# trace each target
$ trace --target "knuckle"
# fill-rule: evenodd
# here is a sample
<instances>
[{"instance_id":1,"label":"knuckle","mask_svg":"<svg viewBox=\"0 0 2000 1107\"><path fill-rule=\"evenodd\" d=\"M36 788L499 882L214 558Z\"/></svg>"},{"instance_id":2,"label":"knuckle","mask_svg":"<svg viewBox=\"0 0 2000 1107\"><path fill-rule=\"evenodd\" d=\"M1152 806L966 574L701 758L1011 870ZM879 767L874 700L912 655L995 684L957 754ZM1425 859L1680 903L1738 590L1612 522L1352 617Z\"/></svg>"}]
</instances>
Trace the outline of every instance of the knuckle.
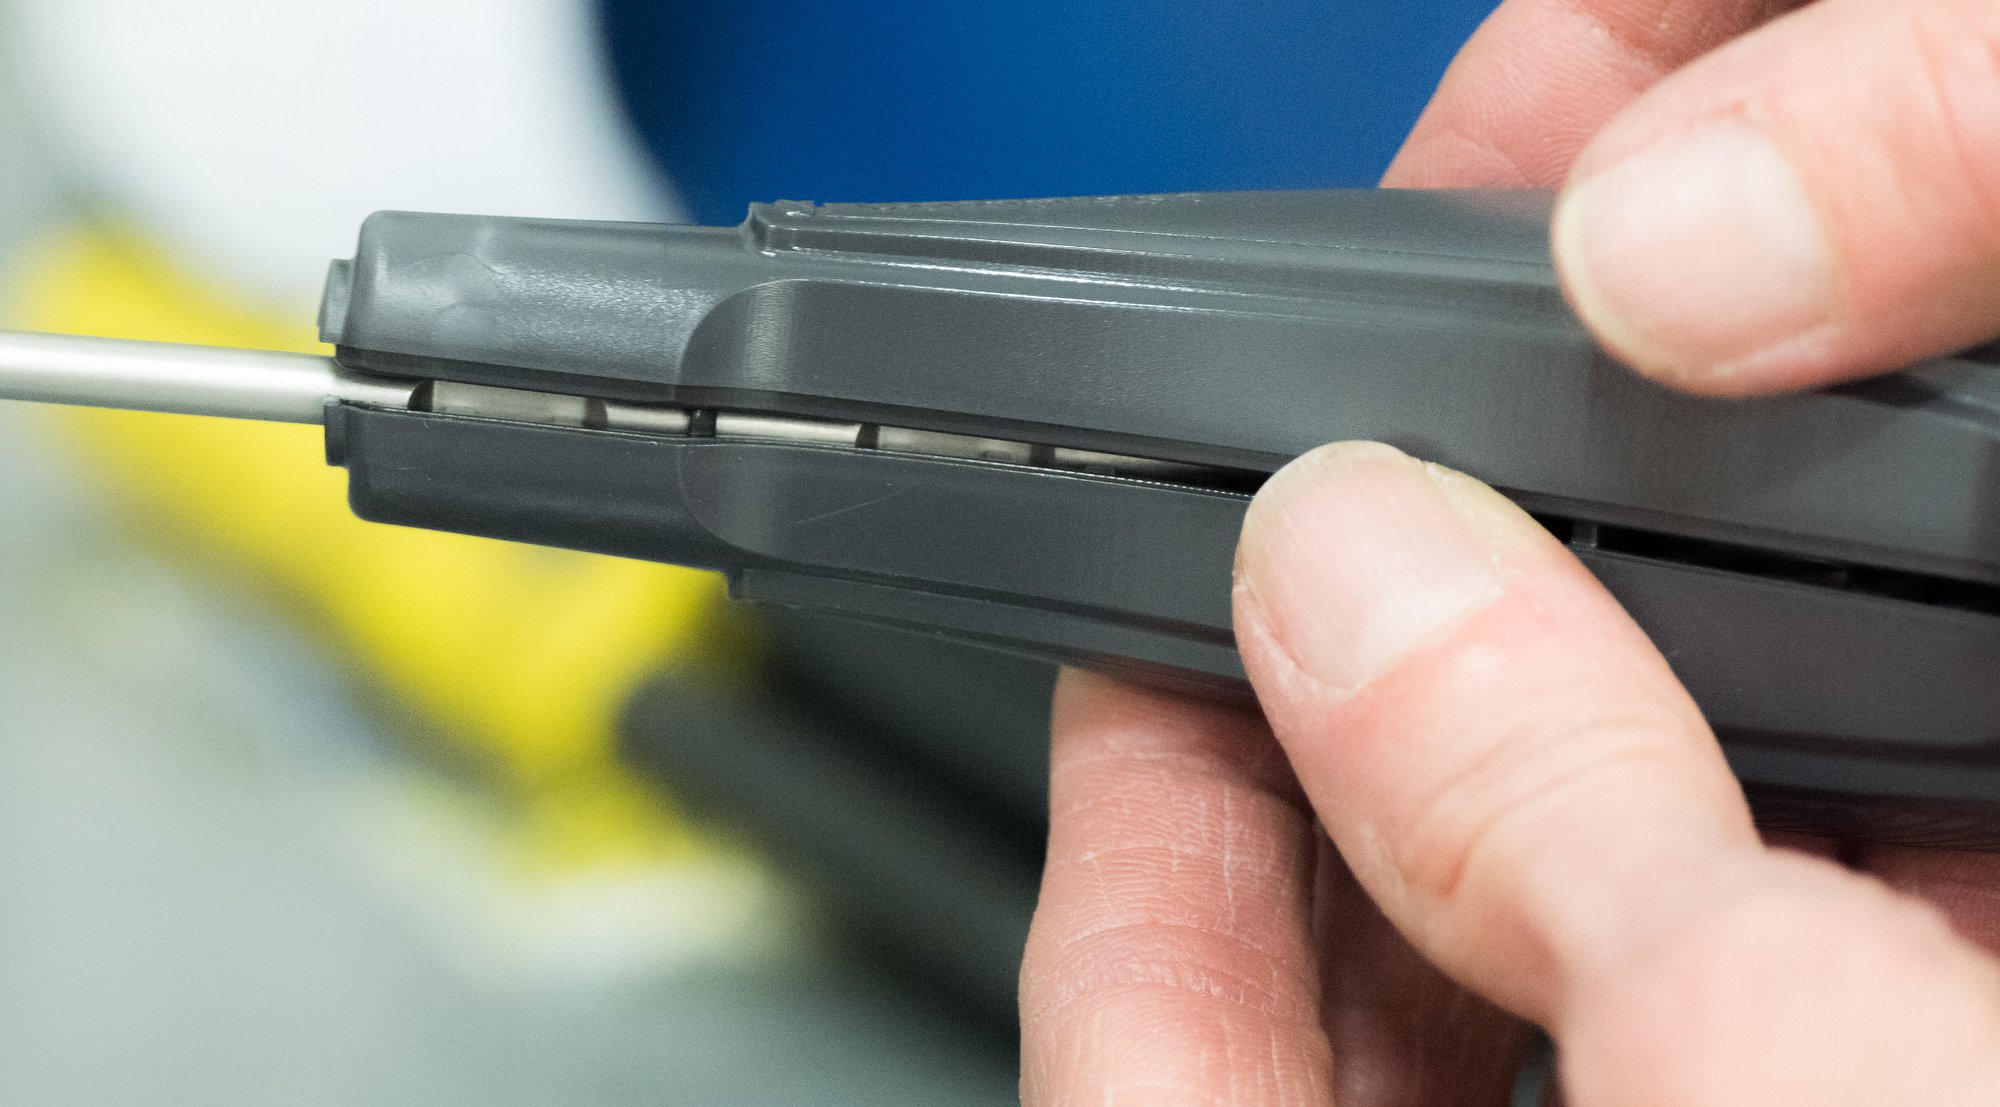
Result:
<instances>
[{"instance_id":1,"label":"knuckle","mask_svg":"<svg viewBox=\"0 0 2000 1107\"><path fill-rule=\"evenodd\" d=\"M1636 706L1622 710L1588 708L1568 716L1550 714L1547 701L1526 701L1512 716L1497 721L1486 752L1443 781L1415 813L1403 845L1403 876L1412 890L1449 909L1469 883L1485 883L1486 869L1514 867L1546 830L1625 791L1628 783L1672 771L1684 755L1673 737L1685 724L1660 710Z\"/></svg>"},{"instance_id":2,"label":"knuckle","mask_svg":"<svg viewBox=\"0 0 2000 1107\"><path fill-rule=\"evenodd\" d=\"M1156 787L1107 784L1056 809L1061 832L1053 836L1048 865L1059 874L1074 870L1097 884L1116 887L1122 895L1152 894L1177 895L1192 889L1210 889L1218 901L1297 878L1310 853L1309 823L1287 799L1231 782L1205 782L1197 786L1176 778ZM1127 764L1121 773L1145 772Z\"/></svg>"},{"instance_id":3,"label":"knuckle","mask_svg":"<svg viewBox=\"0 0 2000 1107\"><path fill-rule=\"evenodd\" d=\"M1050 1022L1071 1010L1117 1003L1157 1000L1213 1005L1276 1021L1294 1021L1316 1017L1318 999L1302 973L1288 971L1287 959L1223 928L1154 922L1134 922L1104 928L1064 940L1034 979L1036 1003L1023 1013Z\"/></svg>"}]
</instances>

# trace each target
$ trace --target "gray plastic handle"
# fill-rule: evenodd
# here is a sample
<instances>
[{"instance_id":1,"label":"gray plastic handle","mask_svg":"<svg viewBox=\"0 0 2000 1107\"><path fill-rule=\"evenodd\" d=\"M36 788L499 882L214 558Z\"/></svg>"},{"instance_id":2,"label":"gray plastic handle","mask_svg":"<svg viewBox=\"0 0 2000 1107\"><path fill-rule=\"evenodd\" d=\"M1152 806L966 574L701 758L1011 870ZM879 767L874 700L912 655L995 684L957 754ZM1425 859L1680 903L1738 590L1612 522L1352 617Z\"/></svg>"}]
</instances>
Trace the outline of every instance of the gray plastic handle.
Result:
<instances>
[{"instance_id":1,"label":"gray plastic handle","mask_svg":"<svg viewBox=\"0 0 2000 1107\"><path fill-rule=\"evenodd\" d=\"M393 214L370 219L355 260L335 265L322 323L349 369L679 407L688 433L660 434L340 405L329 418L330 453L350 469L353 506L365 517L722 569L745 598L838 612L1222 694L1244 695L1228 621L1228 562L1248 494L1262 474L1323 440L1380 438L1483 477L1542 515L1647 627L1715 724L1745 780L1820 797L1788 806L1822 829L1854 816L1905 839L1981 840L2000 818L2000 652L2000 386L1976 358L1938 361L1863 387L1746 403L1697 400L1653 387L1607 361L1560 300L1546 255L1547 197L1538 194L1361 192L1152 197L930 205L762 205L734 230ZM911 454L870 447L896 427L1019 442L1027 464ZM839 445L732 439L730 413L847 420ZM1066 448L1171 462L1197 478L1136 479L1032 462ZM1883 817L1866 803L1917 800Z\"/></svg>"}]
</instances>

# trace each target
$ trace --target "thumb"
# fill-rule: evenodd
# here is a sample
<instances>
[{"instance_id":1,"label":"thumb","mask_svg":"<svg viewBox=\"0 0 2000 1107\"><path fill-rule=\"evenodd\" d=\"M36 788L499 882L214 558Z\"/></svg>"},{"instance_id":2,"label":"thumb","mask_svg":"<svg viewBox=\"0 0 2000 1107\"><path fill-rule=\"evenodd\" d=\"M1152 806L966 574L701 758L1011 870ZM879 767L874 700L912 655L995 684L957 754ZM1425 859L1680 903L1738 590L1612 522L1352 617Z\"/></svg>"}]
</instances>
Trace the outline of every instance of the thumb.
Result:
<instances>
[{"instance_id":1,"label":"thumb","mask_svg":"<svg viewBox=\"0 0 2000 1107\"><path fill-rule=\"evenodd\" d=\"M1875 373L2000 334L2000 5L1986 0L1825 0L1767 25L1684 68L1631 105L1590 143L1571 174L1555 222L1555 252L1566 290L1579 313L1611 350L1647 374L1697 392L1740 394L1813 385Z\"/></svg>"}]
</instances>

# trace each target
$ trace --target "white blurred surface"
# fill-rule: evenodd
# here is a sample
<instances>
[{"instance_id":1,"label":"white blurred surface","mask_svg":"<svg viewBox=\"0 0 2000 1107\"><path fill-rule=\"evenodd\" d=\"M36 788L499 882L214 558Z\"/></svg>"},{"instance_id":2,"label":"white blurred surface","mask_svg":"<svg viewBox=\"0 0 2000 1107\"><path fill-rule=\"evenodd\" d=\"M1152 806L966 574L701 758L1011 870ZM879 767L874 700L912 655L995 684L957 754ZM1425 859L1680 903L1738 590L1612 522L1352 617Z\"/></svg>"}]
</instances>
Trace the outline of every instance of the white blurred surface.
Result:
<instances>
[{"instance_id":1,"label":"white blurred surface","mask_svg":"<svg viewBox=\"0 0 2000 1107\"><path fill-rule=\"evenodd\" d=\"M603 219L665 218L672 213L667 191L629 137L599 57L590 5L580 0L13 0L16 75L73 176L162 238L194 267L284 311L311 310L329 258L350 256L361 218L385 208Z\"/></svg>"},{"instance_id":2,"label":"white blurred surface","mask_svg":"<svg viewBox=\"0 0 2000 1107\"><path fill-rule=\"evenodd\" d=\"M40 135L31 126L23 107L24 89L19 86L20 75L10 63L8 47L9 0L0 0L0 291L5 288L8 275L6 262L15 249L62 210L63 193Z\"/></svg>"}]
</instances>

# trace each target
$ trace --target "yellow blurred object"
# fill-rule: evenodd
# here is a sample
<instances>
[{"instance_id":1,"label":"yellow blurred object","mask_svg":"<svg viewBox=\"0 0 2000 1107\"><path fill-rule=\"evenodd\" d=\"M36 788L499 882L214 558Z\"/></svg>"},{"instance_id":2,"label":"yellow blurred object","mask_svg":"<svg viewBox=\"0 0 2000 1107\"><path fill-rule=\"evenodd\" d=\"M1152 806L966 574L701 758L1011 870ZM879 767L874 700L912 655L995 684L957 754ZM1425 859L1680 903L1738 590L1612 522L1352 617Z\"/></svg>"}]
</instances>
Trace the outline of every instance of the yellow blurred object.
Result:
<instances>
[{"instance_id":1,"label":"yellow blurred object","mask_svg":"<svg viewBox=\"0 0 2000 1107\"><path fill-rule=\"evenodd\" d=\"M523 800L527 818L518 844L522 860L568 866L674 855L696 845L684 825L619 768L612 744L616 710L637 681L665 658L698 650L714 629L722 591L719 577L664 566L360 522L346 510L344 474L324 464L322 433L312 427L67 409L56 417L137 518L157 524L191 555L277 587L403 708L482 757ZM136 234L78 227L43 243L17 272L20 291L9 313L18 324L39 330L222 345L317 351L308 318L268 321L196 286Z\"/></svg>"}]
</instances>

